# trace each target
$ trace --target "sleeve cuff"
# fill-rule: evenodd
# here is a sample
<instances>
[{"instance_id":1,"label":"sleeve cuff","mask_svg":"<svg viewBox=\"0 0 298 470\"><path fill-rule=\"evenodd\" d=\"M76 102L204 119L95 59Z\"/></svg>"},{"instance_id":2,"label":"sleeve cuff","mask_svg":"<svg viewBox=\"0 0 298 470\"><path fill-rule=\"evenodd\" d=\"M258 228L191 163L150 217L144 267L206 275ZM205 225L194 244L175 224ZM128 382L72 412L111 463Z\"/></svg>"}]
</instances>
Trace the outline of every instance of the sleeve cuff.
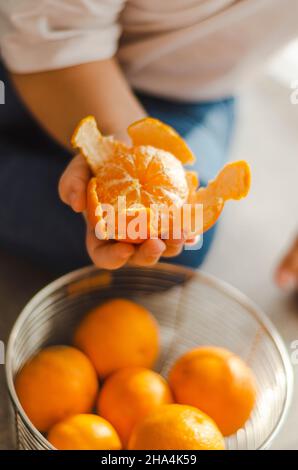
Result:
<instances>
[{"instance_id":1,"label":"sleeve cuff","mask_svg":"<svg viewBox=\"0 0 298 470\"><path fill-rule=\"evenodd\" d=\"M114 25L109 31L95 31L73 34L66 33L67 37L57 37L50 41L30 42L27 38L27 42L22 42L19 37L15 39L14 34L8 34L6 38L2 41L1 55L6 66L12 73L32 73L59 69L73 66L89 62L111 58L116 53L118 37L120 33L120 29L118 25Z\"/></svg>"}]
</instances>

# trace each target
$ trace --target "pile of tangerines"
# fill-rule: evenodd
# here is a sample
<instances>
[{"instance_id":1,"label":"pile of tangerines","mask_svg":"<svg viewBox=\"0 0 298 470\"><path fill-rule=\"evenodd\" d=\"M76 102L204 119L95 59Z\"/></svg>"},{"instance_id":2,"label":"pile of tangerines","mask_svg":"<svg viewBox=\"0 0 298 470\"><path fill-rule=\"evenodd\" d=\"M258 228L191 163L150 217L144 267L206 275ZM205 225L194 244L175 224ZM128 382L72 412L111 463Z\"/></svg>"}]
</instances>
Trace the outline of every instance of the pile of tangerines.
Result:
<instances>
[{"instance_id":1,"label":"pile of tangerines","mask_svg":"<svg viewBox=\"0 0 298 470\"><path fill-rule=\"evenodd\" d=\"M137 449L152 450L217 450L224 449L224 437L234 433L245 424L253 409L256 397L256 383L252 372L242 359L228 350L211 346L200 346L185 353L171 367L167 380L152 369L160 353L159 329L155 318L144 307L126 299L112 299L95 308L86 315L76 329L74 337L74 346L51 346L40 351L25 364L16 376L15 384L18 397L25 412L35 427L42 432L56 449L101 450Z\"/></svg>"}]
</instances>

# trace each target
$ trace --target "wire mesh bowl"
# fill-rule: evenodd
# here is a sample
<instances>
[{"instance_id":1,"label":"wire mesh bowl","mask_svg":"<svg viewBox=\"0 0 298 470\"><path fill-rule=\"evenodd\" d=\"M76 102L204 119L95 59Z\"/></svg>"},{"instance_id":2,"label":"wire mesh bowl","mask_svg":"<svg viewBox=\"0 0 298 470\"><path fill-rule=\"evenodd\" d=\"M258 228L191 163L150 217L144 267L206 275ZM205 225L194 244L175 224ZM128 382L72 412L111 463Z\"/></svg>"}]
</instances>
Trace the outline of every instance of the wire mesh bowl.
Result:
<instances>
[{"instance_id":1,"label":"wire mesh bowl","mask_svg":"<svg viewBox=\"0 0 298 470\"><path fill-rule=\"evenodd\" d=\"M241 430L226 439L226 449L267 449L283 423L291 399L292 385L292 368L286 351L279 335L263 313L243 295L233 288L218 280L201 272L195 272L185 268L167 264L159 264L151 268L138 268L126 267L114 272L101 271L93 267L85 268L66 275L52 283L39 292L25 307L14 326L10 337L7 351L6 370L9 391L15 415L17 445L18 449L52 449L51 445L42 434L37 431L24 412L17 397L14 386L14 378L17 372L28 359L41 348L53 344L70 344L74 329L81 317L90 309L106 299L116 297L124 297L132 299L148 308L156 317L160 325L162 346L162 353L156 368L162 375L166 376L170 366L177 357L187 350L199 345L215 345L228 348L242 357L252 367L257 379L257 403L251 418Z\"/></svg>"}]
</instances>

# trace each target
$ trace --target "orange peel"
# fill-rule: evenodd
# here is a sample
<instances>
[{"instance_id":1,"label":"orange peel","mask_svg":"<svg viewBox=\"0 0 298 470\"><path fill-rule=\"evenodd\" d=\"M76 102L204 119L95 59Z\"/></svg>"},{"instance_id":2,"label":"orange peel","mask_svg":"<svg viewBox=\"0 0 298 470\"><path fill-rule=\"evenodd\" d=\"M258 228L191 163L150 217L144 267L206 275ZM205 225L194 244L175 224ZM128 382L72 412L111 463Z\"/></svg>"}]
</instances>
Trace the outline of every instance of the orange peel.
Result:
<instances>
[{"instance_id":1,"label":"orange peel","mask_svg":"<svg viewBox=\"0 0 298 470\"><path fill-rule=\"evenodd\" d=\"M218 219L224 207L226 201L231 199L238 200L247 196L251 182L251 174L249 164L245 161L237 161L225 165L216 178L207 185L207 187L201 188L199 190L194 197L196 204L203 204L203 231L206 231L213 226Z\"/></svg>"},{"instance_id":2,"label":"orange peel","mask_svg":"<svg viewBox=\"0 0 298 470\"><path fill-rule=\"evenodd\" d=\"M195 162L195 157L193 153L186 143L174 129L166 124L158 120L151 117L147 117L131 124L127 130L134 146L147 145L164 150L172 154L184 164L191 164Z\"/></svg>"},{"instance_id":3,"label":"orange peel","mask_svg":"<svg viewBox=\"0 0 298 470\"><path fill-rule=\"evenodd\" d=\"M90 168L95 175L101 166L112 157L118 150L123 151L127 149L127 147L124 143L117 141L111 136L102 136L99 130L94 116L89 115L81 120L75 129L71 139L71 143L72 147L80 150L81 154L85 157Z\"/></svg>"}]
</instances>

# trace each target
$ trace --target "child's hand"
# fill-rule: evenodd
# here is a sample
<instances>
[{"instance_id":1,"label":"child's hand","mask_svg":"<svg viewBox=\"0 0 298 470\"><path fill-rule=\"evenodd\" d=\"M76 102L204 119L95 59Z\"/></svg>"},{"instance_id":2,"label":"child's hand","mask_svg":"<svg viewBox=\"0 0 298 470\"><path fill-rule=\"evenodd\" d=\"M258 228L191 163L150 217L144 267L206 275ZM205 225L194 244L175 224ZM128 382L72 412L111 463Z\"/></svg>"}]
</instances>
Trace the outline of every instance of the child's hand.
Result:
<instances>
[{"instance_id":1,"label":"child's hand","mask_svg":"<svg viewBox=\"0 0 298 470\"><path fill-rule=\"evenodd\" d=\"M281 262L276 272L276 278L277 284L281 287L286 289L293 290L298 288L298 236L295 241Z\"/></svg>"},{"instance_id":2,"label":"child's hand","mask_svg":"<svg viewBox=\"0 0 298 470\"><path fill-rule=\"evenodd\" d=\"M86 245L89 256L95 265L101 268L108 269L117 269L126 264L127 262L139 265L146 266L157 263L161 256L170 257L178 255L183 247L183 241L166 242L159 240L146 240L141 245L136 245L122 242L108 241L104 241L97 239L94 229L87 224ZM78 155L71 160L61 178L59 184L59 193L62 201L69 205L76 212L84 212L86 208L86 195L87 185L91 175L89 168L83 156Z\"/></svg>"}]
</instances>

